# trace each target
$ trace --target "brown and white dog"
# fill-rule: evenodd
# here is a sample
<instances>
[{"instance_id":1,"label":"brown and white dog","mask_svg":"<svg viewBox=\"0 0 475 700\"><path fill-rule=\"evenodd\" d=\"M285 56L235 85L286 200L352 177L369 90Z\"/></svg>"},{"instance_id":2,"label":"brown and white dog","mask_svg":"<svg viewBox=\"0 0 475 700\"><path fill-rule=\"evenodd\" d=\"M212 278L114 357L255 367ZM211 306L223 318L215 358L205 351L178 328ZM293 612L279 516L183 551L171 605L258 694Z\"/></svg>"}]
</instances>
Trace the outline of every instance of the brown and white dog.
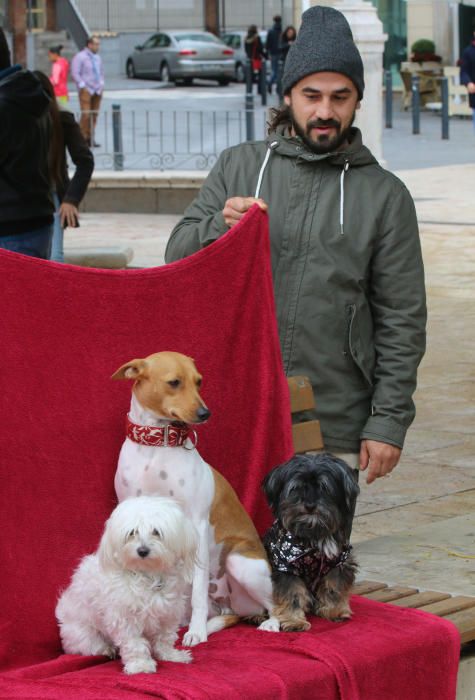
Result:
<instances>
[{"instance_id":1,"label":"brown and white dog","mask_svg":"<svg viewBox=\"0 0 475 700\"><path fill-rule=\"evenodd\" d=\"M171 496L178 501L197 529L199 540L197 560L194 570L191 597L191 619L182 643L188 647L206 641L209 634L236 623L242 617L261 617L269 615L258 628L270 631L279 631L279 622L271 616L273 607L271 573L266 553L255 528L233 489L223 476L204 461L195 447L196 437L190 425L202 423L211 415L200 395L201 376L191 358L175 352L160 352L141 359L136 359L126 363L115 372L112 379L134 379L126 439L121 450L115 480L115 488L119 501L132 497L147 495Z\"/></svg>"}]
</instances>

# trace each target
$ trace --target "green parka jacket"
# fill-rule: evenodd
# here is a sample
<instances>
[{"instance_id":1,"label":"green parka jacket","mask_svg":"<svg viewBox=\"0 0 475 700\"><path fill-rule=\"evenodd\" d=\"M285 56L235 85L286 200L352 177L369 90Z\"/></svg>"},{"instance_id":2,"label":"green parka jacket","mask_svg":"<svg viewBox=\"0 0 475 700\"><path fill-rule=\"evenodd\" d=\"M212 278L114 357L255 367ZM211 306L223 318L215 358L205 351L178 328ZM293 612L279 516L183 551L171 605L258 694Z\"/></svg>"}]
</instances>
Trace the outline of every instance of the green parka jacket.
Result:
<instances>
[{"instance_id":1,"label":"green parka jacket","mask_svg":"<svg viewBox=\"0 0 475 700\"><path fill-rule=\"evenodd\" d=\"M426 313L424 276L417 222L412 198L401 180L382 168L362 142L360 131L353 127L348 149L318 156L307 149L298 137L285 136L285 130L271 133L266 142L249 142L224 150L199 193L171 234L165 257L167 262L181 259L211 243L228 230L222 212L227 199L234 196L254 196L260 180L259 195L268 204L273 276L278 325L285 373L309 375L315 394L317 407L314 417L320 420L326 449L358 453L361 438L372 439L402 447L406 431L416 415L412 398L416 385L417 368L425 350Z\"/></svg>"}]
</instances>

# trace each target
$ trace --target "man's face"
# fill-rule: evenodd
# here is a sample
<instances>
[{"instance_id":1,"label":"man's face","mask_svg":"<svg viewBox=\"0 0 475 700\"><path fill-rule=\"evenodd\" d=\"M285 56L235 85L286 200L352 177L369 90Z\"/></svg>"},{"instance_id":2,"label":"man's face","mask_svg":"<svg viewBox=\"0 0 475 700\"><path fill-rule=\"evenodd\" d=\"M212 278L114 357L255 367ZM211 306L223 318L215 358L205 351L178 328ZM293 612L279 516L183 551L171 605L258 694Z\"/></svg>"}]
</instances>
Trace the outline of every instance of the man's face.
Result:
<instances>
[{"instance_id":1,"label":"man's face","mask_svg":"<svg viewBox=\"0 0 475 700\"><path fill-rule=\"evenodd\" d=\"M99 40L94 38L88 43L88 47L93 53L97 53L99 50L100 46L100 42Z\"/></svg>"},{"instance_id":2,"label":"man's face","mask_svg":"<svg viewBox=\"0 0 475 700\"><path fill-rule=\"evenodd\" d=\"M355 117L355 112L360 106L356 87L350 79L342 74L330 72L313 73L302 79L292 87L290 94L284 97L285 103L290 107L293 129L295 134L300 136L309 149L318 154L322 154L345 148L349 131Z\"/></svg>"}]
</instances>

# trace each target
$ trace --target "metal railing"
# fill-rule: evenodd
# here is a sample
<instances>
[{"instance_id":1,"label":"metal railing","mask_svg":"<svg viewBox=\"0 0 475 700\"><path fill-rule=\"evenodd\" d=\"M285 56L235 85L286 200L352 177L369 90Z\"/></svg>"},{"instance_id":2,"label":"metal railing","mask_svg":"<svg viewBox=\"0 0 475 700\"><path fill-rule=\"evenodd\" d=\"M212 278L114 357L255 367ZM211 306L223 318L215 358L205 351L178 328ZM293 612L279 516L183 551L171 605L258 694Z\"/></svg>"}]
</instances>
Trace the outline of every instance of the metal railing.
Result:
<instances>
[{"instance_id":1,"label":"metal railing","mask_svg":"<svg viewBox=\"0 0 475 700\"><path fill-rule=\"evenodd\" d=\"M420 120L421 110L420 85L420 75L414 74L411 79L411 91L412 133L418 136L421 132ZM440 84L441 103L440 107L441 123L441 138L445 140L449 139L449 93L448 78L442 75L438 80ZM385 124L386 128L392 128L393 122L393 101L392 76L390 71L385 71Z\"/></svg>"},{"instance_id":2,"label":"metal railing","mask_svg":"<svg viewBox=\"0 0 475 700\"><path fill-rule=\"evenodd\" d=\"M260 139L266 136L267 110L172 111L168 110L133 110L114 105L111 109L99 111L95 130L93 126L93 113L88 114L89 132L93 134L91 141L99 144L93 151L97 169L157 169L198 170L211 168L223 150L247 140L250 136ZM80 120L80 113L75 116Z\"/></svg>"}]
</instances>

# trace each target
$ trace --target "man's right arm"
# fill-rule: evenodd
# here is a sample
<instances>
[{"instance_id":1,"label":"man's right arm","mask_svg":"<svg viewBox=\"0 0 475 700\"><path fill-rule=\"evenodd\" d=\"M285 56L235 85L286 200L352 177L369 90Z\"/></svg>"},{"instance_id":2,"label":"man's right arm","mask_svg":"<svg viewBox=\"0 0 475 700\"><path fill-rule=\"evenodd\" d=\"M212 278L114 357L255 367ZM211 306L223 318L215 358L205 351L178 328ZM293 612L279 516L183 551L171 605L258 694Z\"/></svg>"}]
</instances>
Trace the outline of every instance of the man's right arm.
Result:
<instances>
[{"instance_id":1,"label":"man's right arm","mask_svg":"<svg viewBox=\"0 0 475 700\"><path fill-rule=\"evenodd\" d=\"M165 256L166 264L188 256L213 242L228 230L228 226L225 221L222 211L228 197L227 186L225 179L227 156L225 151L220 157L203 184L199 194L193 202L186 209L183 217L173 230L167 245Z\"/></svg>"}]
</instances>

